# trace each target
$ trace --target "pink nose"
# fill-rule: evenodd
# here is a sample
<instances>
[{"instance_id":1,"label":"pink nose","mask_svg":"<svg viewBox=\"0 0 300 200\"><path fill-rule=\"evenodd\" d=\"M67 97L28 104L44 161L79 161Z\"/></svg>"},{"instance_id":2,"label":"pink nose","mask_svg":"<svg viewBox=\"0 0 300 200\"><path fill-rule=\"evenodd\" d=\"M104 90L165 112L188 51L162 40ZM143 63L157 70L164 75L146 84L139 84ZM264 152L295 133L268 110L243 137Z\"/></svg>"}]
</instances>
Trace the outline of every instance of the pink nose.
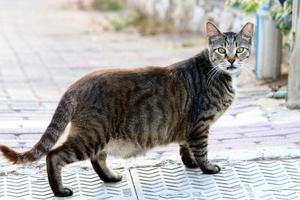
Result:
<instances>
[{"instance_id":1,"label":"pink nose","mask_svg":"<svg viewBox=\"0 0 300 200\"><path fill-rule=\"evenodd\" d=\"M235 61L235 59L233 58L229 59L228 58L228 63L229 61L232 65Z\"/></svg>"}]
</instances>

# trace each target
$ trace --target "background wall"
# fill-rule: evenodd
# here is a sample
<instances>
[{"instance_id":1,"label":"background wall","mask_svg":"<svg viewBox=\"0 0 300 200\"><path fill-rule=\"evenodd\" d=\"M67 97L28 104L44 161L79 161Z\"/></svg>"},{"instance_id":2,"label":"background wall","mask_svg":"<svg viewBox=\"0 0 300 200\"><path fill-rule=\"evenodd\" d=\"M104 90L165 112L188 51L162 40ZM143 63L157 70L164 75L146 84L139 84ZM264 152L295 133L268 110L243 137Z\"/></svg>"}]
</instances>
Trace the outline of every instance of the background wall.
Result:
<instances>
[{"instance_id":1,"label":"background wall","mask_svg":"<svg viewBox=\"0 0 300 200\"><path fill-rule=\"evenodd\" d=\"M235 31L241 28L241 27L246 21L250 21L254 22L256 16L247 14L236 9L225 6L225 0L216 0L214 1L206 0L148 0L126 0L127 4L131 7L139 10L150 16L152 16L167 23L172 23L175 30L180 31L198 32L203 33L206 20L207 21L213 21L217 25L223 30L231 30Z\"/></svg>"}]
</instances>

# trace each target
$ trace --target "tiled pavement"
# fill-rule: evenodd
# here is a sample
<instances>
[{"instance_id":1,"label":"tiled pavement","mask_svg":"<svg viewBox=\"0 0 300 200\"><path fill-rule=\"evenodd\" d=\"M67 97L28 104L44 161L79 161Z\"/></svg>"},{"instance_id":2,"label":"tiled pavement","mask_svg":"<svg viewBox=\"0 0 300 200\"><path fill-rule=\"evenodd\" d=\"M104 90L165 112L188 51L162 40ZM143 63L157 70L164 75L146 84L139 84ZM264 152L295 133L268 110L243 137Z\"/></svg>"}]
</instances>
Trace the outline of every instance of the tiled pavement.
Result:
<instances>
[{"instance_id":1,"label":"tiled pavement","mask_svg":"<svg viewBox=\"0 0 300 200\"><path fill-rule=\"evenodd\" d=\"M0 0L0 142L19 149L29 148L37 141L48 124L60 97L67 86L86 73L104 67L142 66L153 65L166 65L189 57L195 54L203 47L203 40L195 40L199 45L187 48L181 47L180 43L188 38L181 36L164 36L142 37L133 32L123 32L119 33L100 31L95 23L103 20L104 15L92 12L82 12L65 9L64 0L26 0ZM284 105L284 100L272 100L265 97L269 91L267 87L248 84L239 89L238 99L230 109L213 127L209 144L211 158L227 163L235 160L258 159L294 158L300 156L300 112L288 110ZM123 161L115 159L110 162L116 168L124 166L128 168L138 166L152 166L159 163L177 163L179 160L177 144L162 148L158 148L150 152L145 158ZM0 175L14 173L21 174L25 170L26 174L30 167L25 169L14 166L7 166L4 160L0 160L1 168ZM43 161L33 166L44 171Z\"/></svg>"},{"instance_id":2,"label":"tiled pavement","mask_svg":"<svg viewBox=\"0 0 300 200\"><path fill-rule=\"evenodd\" d=\"M220 173L213 175L205 175L201 173L199 169L185 169L182 164L172 163L165 163L158 165L115 169L124 176L122 181L117 183L103 183L93 171L88 163L83 163L67 166L63 172L63 181L66 186L73 189L74 197L65 199L94 199L125 200L181 200L185 199L192 200L300 200L300 159L287 159L287 160L267 161L247 161L231 163L227 163L221 162L223 167ZM48 185L44 164L36 164L33 166L29 166L15 170L11 168L1 166L2 168L0 175L0 199L55 199Z\"/></svg>"},{"instance_id":3,"label":"tiled pavement","mask_svg":"<svg viewBox=\"0 0 300 200\"><path fill-rule=\"evenodd\" d=\"M104 14L91 12L81 12L68 9L63 9L68 1L47 1L29 0L25 1L17 0L0 0L0 134L1 142L17 148L27 148L36 142L46 127L61 95L67 87L85 73L104 67L141 66L154 65L166 65L192 56L204 47L203 40L197 41L195 46L188 48L183 48L178 44L186 38L178 36L164 36L142 37L132 32L117 33L101 31L94 22L104 21ZM284 101L266 99L265 96L268 91L267 87L258 87L253 85L249 87L242 87L235 104L217 123L213 128L210 140L212 152L220 152L243 149L248 150L260 150L271 146L287 149L299 147L300 141L300 113L296 111L290 111L281 105Z\"/></svg>"}]
</instances>

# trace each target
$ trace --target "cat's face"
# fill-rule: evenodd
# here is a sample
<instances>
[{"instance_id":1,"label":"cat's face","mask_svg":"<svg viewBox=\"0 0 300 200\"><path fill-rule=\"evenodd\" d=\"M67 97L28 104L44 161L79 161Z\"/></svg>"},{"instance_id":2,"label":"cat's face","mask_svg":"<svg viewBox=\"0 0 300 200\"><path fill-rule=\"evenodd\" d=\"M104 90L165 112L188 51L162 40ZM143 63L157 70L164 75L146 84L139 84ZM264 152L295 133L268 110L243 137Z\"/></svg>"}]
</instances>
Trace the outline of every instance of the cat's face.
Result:
<instances>
[{"instance_id":1,"label":"cat's face","mask_svg":"<svg viewBox=\"0 0 300 200\"><path fill-rule=\"evenodd\" d=\"M208 22L206 27L207 29L207 33L209 41L209 52L210 60L214 67L222 70L231 75L239 73L245 65L249 57L250 53L251 42L253 33L253 23L248 23L243 27L239 33L230 32L226 32L222 33L213 23Z\"/></svg>"}]
</instances>

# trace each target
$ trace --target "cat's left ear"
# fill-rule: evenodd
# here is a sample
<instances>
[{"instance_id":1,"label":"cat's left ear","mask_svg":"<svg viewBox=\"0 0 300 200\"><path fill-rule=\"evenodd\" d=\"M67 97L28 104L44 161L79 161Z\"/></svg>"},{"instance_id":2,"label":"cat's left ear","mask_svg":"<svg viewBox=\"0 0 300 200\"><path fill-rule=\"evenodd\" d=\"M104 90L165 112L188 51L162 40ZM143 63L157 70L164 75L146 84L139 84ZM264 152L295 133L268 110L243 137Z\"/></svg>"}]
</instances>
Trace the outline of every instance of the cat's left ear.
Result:
<instances>
[{"instance_id":1,"label":"cat's left ear","mask_svg":"<svg viewBox=\"0 0 300 200\"><path fill-rule=\"evenodd\" d=\"M254 29L254 25L252 23L248 22L248 24L247 22L241 30L240 33L241 34L247 37L252 38L253 36Z\"/></svg>"},{"instance_id":2,"label":"cat's left ear","mask_svg":"<svg viewBox=\"0 0 300 200\"><path fill-rule=\"evenodd\" d=\"M207 22L206 27L207 36L209 37L213 37L217 36L221 34L220 30L212 23L211 22Z\"/></svg>"}]
</instances>

